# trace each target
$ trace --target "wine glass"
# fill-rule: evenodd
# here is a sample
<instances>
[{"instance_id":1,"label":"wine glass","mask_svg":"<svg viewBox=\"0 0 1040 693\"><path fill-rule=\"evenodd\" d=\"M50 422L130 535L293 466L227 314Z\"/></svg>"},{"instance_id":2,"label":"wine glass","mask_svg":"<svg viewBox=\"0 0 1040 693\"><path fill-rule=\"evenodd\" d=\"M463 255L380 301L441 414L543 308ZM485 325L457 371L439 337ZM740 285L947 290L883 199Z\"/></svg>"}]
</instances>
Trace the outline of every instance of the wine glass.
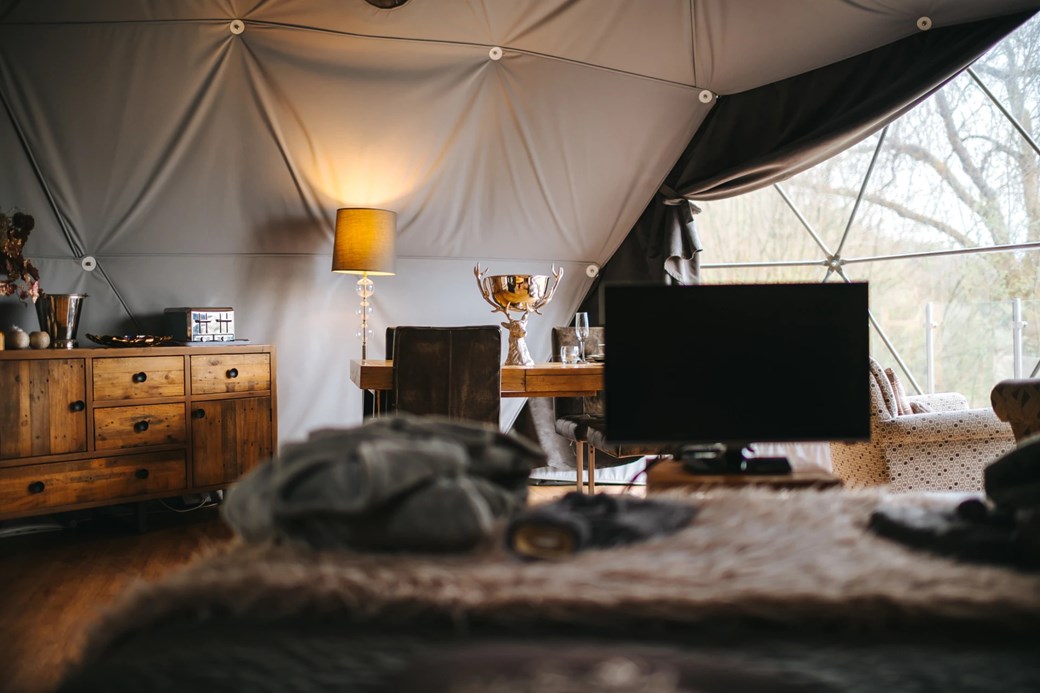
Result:
<instances>
[{"instance_id":1,"label":"wine glass","mask_svg":"<svg viewBox=\"0 0 1040 693\"><path fill-rule=\"evenodd\" d=\"M579 343L580 350L579 363L586 363L585 343L589 335L589 320L587 312L578 312L575 316L575 331L577 339Z\"/></svg>"}]
</instances>

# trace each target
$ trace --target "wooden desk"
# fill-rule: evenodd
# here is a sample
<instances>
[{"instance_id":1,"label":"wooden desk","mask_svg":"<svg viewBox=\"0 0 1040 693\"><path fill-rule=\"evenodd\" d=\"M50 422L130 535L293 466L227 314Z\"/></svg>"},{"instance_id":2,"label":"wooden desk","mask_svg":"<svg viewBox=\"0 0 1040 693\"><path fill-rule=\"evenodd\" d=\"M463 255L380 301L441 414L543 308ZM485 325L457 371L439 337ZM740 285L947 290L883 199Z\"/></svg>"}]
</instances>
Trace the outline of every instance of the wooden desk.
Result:
<instances>
[{"instance_id":1,"label":"wooden desk","mask_svg":"<svg viewBox=\"0 0 1040 693\"><path fill-rule=\"evenodd\" d=\"M717 488L757 485L775 488L823 488L842 485L841 479L823 471L797 471L781 475L729 474L690 474L683 469L682 462L677 460L665 460L653 467L647 474L646 493L675 489L706 490Z\"/></svg>"},{"instance_id":2,"label":"wooden desk","mask_svg":"<svg viewBox=\"0 0 1040 693\"><path fill-rule=\"evenodd\" d=\"M502 397L551 397L590 396L603 389L604 368L602 363L567 365L560 363L539 363L532 366L513 366L507 365L502 367ZM389 360L354 360L350 361L350 377L352 382L363 390L387 391L392 389L393 375L393 362Z\"/></svg>"}]
</instances>

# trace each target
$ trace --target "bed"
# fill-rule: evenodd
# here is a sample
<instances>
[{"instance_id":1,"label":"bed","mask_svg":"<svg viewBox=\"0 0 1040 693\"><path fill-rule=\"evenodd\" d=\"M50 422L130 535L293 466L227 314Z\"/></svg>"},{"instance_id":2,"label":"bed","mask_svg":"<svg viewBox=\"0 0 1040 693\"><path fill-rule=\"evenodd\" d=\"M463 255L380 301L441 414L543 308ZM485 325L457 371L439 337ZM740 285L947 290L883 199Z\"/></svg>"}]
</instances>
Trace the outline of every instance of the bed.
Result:
<instances>
[{"instance_id":1,"label":"bed","mask_svg":"<svg viewBox=\"0 0 1040 693\"><path fill-rule=\"evenodd\" d=\"M882 490L774 490L749 488L698 494L670 492L664 496L699 508L693 523L676 534L608 550L590 550L557 562L523 562L504 549L497 535L474 552L439 555L342 551L237 541L157 583L140 584L94 626L82 662L66 676L60 691L353 690L373 691L834 690L1040 690L1040 574L1007 566L965 563L905 546L870 532L866 525L875 509L896 507L949 508L964 495L888 494Z\"/></svg>"}]
</instances>

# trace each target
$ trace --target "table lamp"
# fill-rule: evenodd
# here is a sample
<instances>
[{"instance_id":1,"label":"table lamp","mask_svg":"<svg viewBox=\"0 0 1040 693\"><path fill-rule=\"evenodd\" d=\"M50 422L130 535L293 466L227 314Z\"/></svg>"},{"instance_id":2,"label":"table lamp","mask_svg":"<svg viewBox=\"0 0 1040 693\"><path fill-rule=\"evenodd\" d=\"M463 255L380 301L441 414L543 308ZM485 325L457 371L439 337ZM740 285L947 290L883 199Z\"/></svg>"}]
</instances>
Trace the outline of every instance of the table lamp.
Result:
<instances>
[{"instance_id":1,"label":"table lamp","mask_svg":"<svg viewBox=\"0 0 1040 693\"><path fill-rule=\"evenodd\" d=\"M370 298L374 292L373 283L369 276L387 276L395 274L395 248L396 212L367 208L344 208L337 210L332 265L332 272L361 275L356 286L356 291L360 298L361 327L359 333L362 345L361 359L367 359L367 342L369 334L368 317L371 313Z\"/></svg>"}]
</instances>

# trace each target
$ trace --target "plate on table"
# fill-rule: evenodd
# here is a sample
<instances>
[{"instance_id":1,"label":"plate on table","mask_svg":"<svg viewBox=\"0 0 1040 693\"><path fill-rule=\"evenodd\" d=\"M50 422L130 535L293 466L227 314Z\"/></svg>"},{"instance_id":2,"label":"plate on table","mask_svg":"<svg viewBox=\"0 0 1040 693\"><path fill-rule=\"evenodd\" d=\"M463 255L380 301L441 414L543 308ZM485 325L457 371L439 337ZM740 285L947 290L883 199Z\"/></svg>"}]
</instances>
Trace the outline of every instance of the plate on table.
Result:
<instances>
[{"instance_id":1,"label":"plate on table","mask_svg":"<svg viewBox=\"0 0 1040 693\"><path fill-rule=\"evenodd\" d=\"M586 357L587 361L591 363L602 363L605 359L605 354L601 353L597 354L591 354Z\"/></svg>"},{"instance_id":2,"label":"plate on table","mask_svg":"<svg viewBox=\"0 0 1040 693\"><path fill-rule=\"evenodd\" d=\"M161 336L149 335L93 335L88 333L87 336L91 341L104 346L115 347L143 347L158 346L166 344L172 341L172 337L168 335Z\"/></svg>"}]
</instances>

